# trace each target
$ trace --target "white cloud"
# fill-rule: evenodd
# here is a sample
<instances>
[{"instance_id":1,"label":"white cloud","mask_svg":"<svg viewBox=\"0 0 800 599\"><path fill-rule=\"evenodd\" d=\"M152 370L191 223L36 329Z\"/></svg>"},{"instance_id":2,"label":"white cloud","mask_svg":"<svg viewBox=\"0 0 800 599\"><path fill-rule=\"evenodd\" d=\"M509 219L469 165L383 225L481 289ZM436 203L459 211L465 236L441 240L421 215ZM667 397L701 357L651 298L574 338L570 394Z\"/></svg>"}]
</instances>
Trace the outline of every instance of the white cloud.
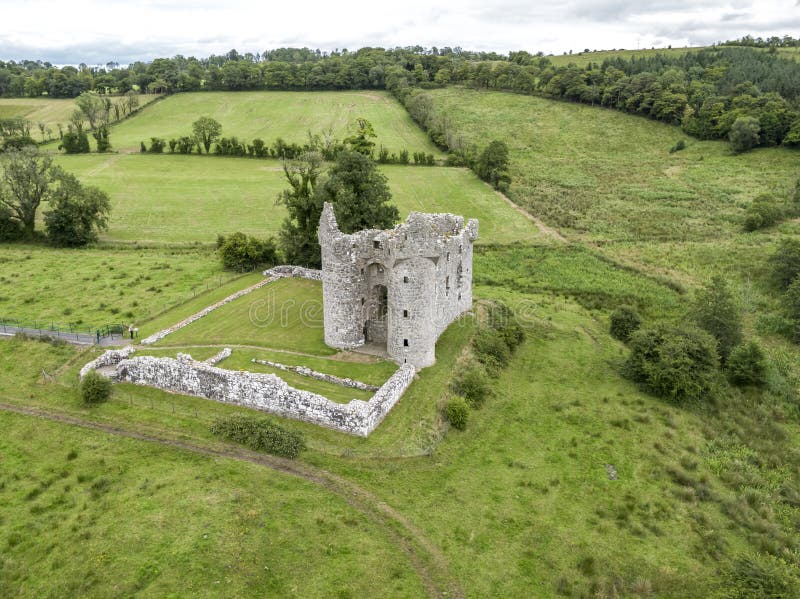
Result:
<instances>
[{"instance_id":1,"label":"white cloud","mask_svg":"<svg viewBox=\"0 0 800 599\"><path fill-rule=\"evenodd\" d=\"M541 4L527 0L501 0L491 3L475 0L407 1L391 3L358 0L269 3L242 0L181 2L177 0L73 0L69 2L0 0L3 25L0 31L0 59L39 58L57 63L72 62L103 63L111 59L121 62L179 54L202 56L235 48L241 52L257 52L281 46L306 46L328 50L366 46L458 46L471 49L505 51L517 49L558 53L573 50L663 45L705 44L746 35L795 35L800 21L799 0L566 0Z\"/></svg>"}]
</instances>

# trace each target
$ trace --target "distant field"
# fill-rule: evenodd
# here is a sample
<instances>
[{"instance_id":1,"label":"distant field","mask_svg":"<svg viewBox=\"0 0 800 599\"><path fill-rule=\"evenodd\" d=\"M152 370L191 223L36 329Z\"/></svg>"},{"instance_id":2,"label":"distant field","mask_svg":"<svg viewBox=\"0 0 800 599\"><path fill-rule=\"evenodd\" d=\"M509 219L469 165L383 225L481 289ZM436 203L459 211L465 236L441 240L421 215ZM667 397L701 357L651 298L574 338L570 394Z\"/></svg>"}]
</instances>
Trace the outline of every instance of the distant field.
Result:
<instances>
[{"instance_id":1,"label":"distant field","mask_svg":"<svg viewBox=\"0 0 800 599\"><path fill-rule=\"evenodd\" d=\"M113 128L111 132L111 144L116 151L138 151L141 140L148 144L151 137L169 139L192 134L191 124L201 116L210 116L222 124L224 137L234 136L249 141L259 137L271 146L279 136L288 142L303 143L307 140L307 130L317 134L332 128L335 136L342 139L348 135L348 129L357 117L363 117L371 122L378 136L376 142L396 152L406 148L409 152L422 151L442 155L414 123L399 103L388 93L379 91L360 92L203 92L174 94L131 119Z\"/></svg>"},{"instance_id":2,"label":"distant field","mask_svg":"<svg viewBox=\"0 0 800 599\"><path fill-rule=\"evenodd\" d=\"M700 47L691 47L687 48L663 48L632 50L633 49L605 50L590 52L582 52L570 54L548 55L547 58L557 66L566 66L571 63L583 68L591 62L601 64L604 60L612 58L619 58L630 59L631 57L642 58L659 54L670 56L676 56L703 49Z\"/></svg>"},{"instance_id":3,"label":"distant field","mask_svg":"<svg viewBox=\"0 0 800 599\"><path fill-rule=\"evenodd\" d=\"M0 98L0 118L21 117L32 122L31 135L36 140L44 140L49 139L47 132L42 136L37 124L42 123L51 129L51 138L57 140L59 136L57 124L61 123L65 131L70 117L77 108L74 99L24 98ZM143 94L140 97L140 106L144 106L160 96ZM112 101L117 101L118 97L111 97ZM52 144L54 149L56 144Z\"/></svg>"},{"instance_id":4,"label":"distant field","mask_svg":"<svg viewBox=\"0 0 800 599\"><path fill-rule=\"evenodd\" d=\"M184 242L213 242L218 234L231 233L238 230L254 235L269 235L277 233L286 214L284 208L274 203L278 193L287 186L279 161L235 158L185 156L91 155L58 157L58 162L86 183L99 186L111 195L113 209L108 239L125 241ZM480 219L481 242L504 243L537 239L540 235L535 226L504 202L468 170L436 167L387 166L381 168L388 178L393 195L403 218L411 211L450 212Z\"/></svg>"}]
</instances>

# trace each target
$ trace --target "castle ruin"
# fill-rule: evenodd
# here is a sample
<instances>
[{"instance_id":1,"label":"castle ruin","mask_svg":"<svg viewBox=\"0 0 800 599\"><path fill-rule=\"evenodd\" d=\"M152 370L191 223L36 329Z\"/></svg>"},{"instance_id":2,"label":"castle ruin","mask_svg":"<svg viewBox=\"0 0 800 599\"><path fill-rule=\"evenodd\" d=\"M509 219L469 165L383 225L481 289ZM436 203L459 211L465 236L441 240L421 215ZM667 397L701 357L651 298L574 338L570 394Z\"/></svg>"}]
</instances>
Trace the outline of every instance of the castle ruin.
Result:
<instances>
[{"instance_id":1,"label":"castle ruin","mask_svg":"<svg viewBox=\"0 0 800 599\"><path fill-rule=\"evenodd\" d=\"M387 355L399 364L407 363L419 368L435 363L435 343L447 326L472 307L472 267L473 245L478 236L478 220L470 219L465 226L463 217L447 214L411 213L405 222L389 230L365 230L346 235L339 230L332 204L326 203L321 216L318 235L322 253L322 270L325 343L336 349L354 349L367 343L385 345Z\"/></svg>"}]
</instances>

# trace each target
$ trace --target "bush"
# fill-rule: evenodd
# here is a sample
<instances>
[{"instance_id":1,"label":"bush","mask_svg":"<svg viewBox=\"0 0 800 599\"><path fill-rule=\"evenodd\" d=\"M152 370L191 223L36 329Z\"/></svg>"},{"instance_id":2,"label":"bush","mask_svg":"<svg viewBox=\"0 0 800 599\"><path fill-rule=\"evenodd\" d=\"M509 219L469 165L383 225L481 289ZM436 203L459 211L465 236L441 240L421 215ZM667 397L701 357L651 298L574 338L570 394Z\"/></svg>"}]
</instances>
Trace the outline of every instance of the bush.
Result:
<instances>
[{"instance_id":1,"label":"bush","mask_svg":"<svg viewBox=\"0 0 800 599\"><path fill-rule=\"evenodd\" d=\"M671 153L675 153L680 151L686 148L687 146L685 139L681 139L673 145L670 149L669 152Z\"/></svg>"},{"instance_id":2,"label":"bush","mask_svg":"<svg viewBox=\"0 0 800 599\"><path fill-rule=\"evenodd\" d=\"M783 217L783 210L778 204L773 196L769 194L761 194L747 208L743 224L744 230L750 232L771 226L778 222Z\"/></svg>"},{"instance_id":3,"label":"bush","mask_svg":"<svg viewBox=\"0 0 800 599\"><path fill-rule=\"evenodd\" d=\"M715 276L707 285L696 293L692 308L692 314L695 321L698 326L712 335L717 341L717 349L722 362L726 361L732 349L742 341L742 330L741 313L728 286L727 282L722 276Z\"/></svg>"},{"instance_id":4,"label":"bush","mask_svg":"<svg viewBox=\"0 0 800 599\"><path fill-rule=\"evenodd\" d=\"M290 431L272 423L264 418L236 414L230 416L218 418L210 427L211 432L224 438L244 445L252 449L291 459L296 458L306 447L303 436L299 433Z\"/></svg>"},{"instance_id":5,"label":"bush","mask_svg":"<svg viewBox=\"0 0 800 599\"><path fill-rule=\"evenodd\" d=\"M90 149L88 138L86 134L82 131L69 131L64 134L59 149L63 149L68 154L89 153Z\"/></svg>"},{"instance_id":6,"label":"bush","mask_svg":"<svg viewBox=\"0 0 800 599\"><path fill-rule=\"evenodd\" d=\"M766 382L767 359L763 351L756 341L749 341L734 348L729 357L727 366L730 379L734 384L744 386L748 385L755 386L763 386Z\"/></svg>"},{"instance_id":7,"label":"bush","mask_svg":"<svg viewBox=\"0 0 800 599\"><path fill-rule=\"evenodd\" d=\"M0 206L0 242L15 241L20 240L24 235L24 231L18 220L13 219L11 213L7 208Z\"/></svg>"},{"instance_id":8,"label":"bush","mask_svg":"<svg viewBox=\"0 0 800 599\"><path fill-rule=\"evenodd\" d=\"M473 346L476 357L487 369L492 375L496 375L509 364L511 357L511 352L502 334L494 329L486 327L480 330L473 339Z\"/></svg>"},{"instance_id":9,"label":"bush","mask_svg":"<svg viewBox=\"0 0 800 599\"><path fill-rule=\"evenodd\" d=\"M623 305L612 312L610 319L610 334L617 339L624 343L628 342L632 334L640 328L642 321L640 316L636 310L629 306Z\"/></svg>"},{"instance_id":10,"label":"bush","mask_svg":"<svg viewBox=\"0 0 800 599\"><path fill-rule=\"evenodd\" d=\"M109 399L112 391L112 385L111 380L103 376L92 370L84 376L81 381L80 388L81 397L84 403L93 405L105 402Z\"/></svg>"},{"instance_id":11,"label":"bush","mask_svg":"<svg viewBox=\"0 0 800 599\"><path fill-rule=\"evenodd\" d=\"M469 408L465 400L459 396L451 399L446 403L445 410L445 415L449 423L455 428L462 431L466 429Z\"/></svg>"},{"instance_id":12,"label":"bush","mask_svg":"<svg viewBox=\"0 0 800 599\"><path fill-rule=\"evenodd\" d=\"M491 382L485 371L480 364L468 363L456 376L451 383L451 387L455 393L465 398L469 406L474 409L480 408L492 392Z\"/></svg>"},{"instance_id":13,"label":"bush","mask_svg":"<svg viewBox=\"0 0 800 599\"><path fill-rule=\"evenodd\" d=\"M626 374L633 380L640 383L653 393L677 403L682 403L703 399L711 393L717 376L718 360L715 339L704 331L662 327L651 329L640 329L631 336L629 345L631 350L626 366Z\"/></svg>"},{"instance_id":14,"label":"bush","mask_svg":"<svg viewBox=\"0 0 800 599\"><path fill-rule=\"evenodd\" d=\"M759 143L760 124L758 119L754 117L747 116L737 118L733 124L729 134L729 138L732 148L735 153L742 153L750 150Z\"/></svg>"},{"instance_id":15,"label":"bush","mask_svg":"<svg viewBox=\"0 0 800 599\"><path fill-rule=\"evenodd\" d=\"M772 277L775 284L784 289L788 288L800 272L800 240L788 238L783 240L776 251L769 259Z\"/></svg>"},{"instance_id":16,"label":"bush","mask_svg":"<svg viewBox=\"0 0 800 599\"><path fill-rule=\"evenodd\" d=\"M800 596L800 578L795 567L781 559L771 555L752 554L739 556L723 571L723 584L724 590L721 595L727 599L774 598L774 599L796 597Z\"/></svg>"},{"instance_id":17,"label":"bush","mask_svg":"<svg viewBox=\"0 0 800 599\"><path fill-rule=\"evenodd\" d=\"M217 241L218 250L225 268L238 271L253 270L260 266L271 266L277 263L277 249L273 238L262 240L238 232L228 237L218 236Z\"/></svg>"},{"instance_id":18,"label":"bush","mask_svg":"<svg viewBox=\"0 0 800 599\"><path fill-rule=\"evenodd\" d=\"M149 151L151 153L162 153L166 145L166 140L156 137L151 137L151 143Z\"/></svg>"}]
</instances>

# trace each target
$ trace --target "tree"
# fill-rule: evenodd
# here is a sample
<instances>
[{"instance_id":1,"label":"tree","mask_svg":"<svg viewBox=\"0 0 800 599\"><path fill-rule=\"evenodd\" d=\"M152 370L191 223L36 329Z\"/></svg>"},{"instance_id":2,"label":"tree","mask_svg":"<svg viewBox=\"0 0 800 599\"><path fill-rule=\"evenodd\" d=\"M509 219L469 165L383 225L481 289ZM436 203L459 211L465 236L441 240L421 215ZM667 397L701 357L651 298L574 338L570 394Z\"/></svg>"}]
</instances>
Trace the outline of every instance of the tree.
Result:
<instances>
[{"instance_id":1,"label":"tree","mask_svg":"<svg viewBox=\"0 0 800 599\"><path fill-rule=\"evenodd\" d=\"M742 341L742 326L741 313L736 303L725 279L720 276L715 276L708 285L696 293L692 309L692 314L698 326L712 335L717 341L717 349L722 362L725 363L732 349Z\"/></svg>"},{"instance_id":2,"label":"tree","mask_svg":"<svg viewBox=\"0 0 800 599\"><path fill-rule=\"evenodd\" d=\"M105 109L105 105L102 98L94 91L88 91L81 94L75 101L82 115L86 117L91 129L94 129L97 122L101 117Z\"/></svg>"},{"instance_id":3,"label":"tree","mask_svg":"<svg viewBox=\"0 0 800 599\"><path fill-rule=\"evenodd\" d=\"M70 126L67 132L63 134L62 141L59 145L59 149L63 149L68 154L89 153L90 149L88 138L85 132L81 129L74 130L72 126Z\"/></svg>"},{"instance_id":4,"label":"tree","mask_svg":"<svg viewBox=\"0 0 800 599\"><path fill-rule=\"evenodd\" d=\"M211 117L204 116L195 121L192 126L194 136L197 140L198 144L205 148L207 155L210 151L211 144L220 137L222 130L221 124Z\"/></svg>"},{"instance_id":5,"label":"tree","mask_svg":"<svg viewBox=\"0 0 800 599\"><path fill-rule=\"evenodd\" d=\"M510 177L508 174L509 154L507 146L504 142L495 140L488 145L479 156L475 167L476 173L481 179L490 183L495 189L505 192L510 184Z\"/></svg>"},{"instance_id":6,"label":"tree","mask_svg":"<svg viewBox=\"0 0 800 599\"><path fill-rule=\"evenodd\" d=\"M727 367L730 378L734 384L739 385L763 386L766 382L767 360L763 351L756 341L749 341L734 348L729 357Z\"/></svg>"},{"instance_id":7,"label":"tree","mask_svg":"<svg viewBox=\"0 0 800 599\"><path fill-rule=\"evenodd\" d=\"M219 236L218 241L218 250L225 268L238 271L253 270L260 266L274 266L277 262L277 249L273 238L262 240L237 232L227 237Z\"/></svg>"},{"instance_id":8,"label":"tree","mask_svg":"<svg viewBox=\"0 0 800 599\"><path fill-rule=\"evenodd\" d=\"M732 148L735 153L742 153L750 150L759 143L760 124L758 118L747 116L737 118L732 126L729 134L729 138Z\"/></svg>"},{"instance_id":9,"label":"tree","mask_svg":"<svg viewBox=\"0 0 800 599\"><path fill-rule=\"evenodd\" d=\"M111 144L109 140L109 131L107 125L103 124L92 134L96 141L97 147L97 151L101 153L109 151L111 148Z\"/></svg>"},{"instance_id":10,"label":"tree","mask_svg":"<svg viewBox=\"0 0 800 599\"><path fill-rule=\"evenodd\" d=\"M51 209L44 213L44 220L49 242L57 246L74 247L83 246L97 241L98 232L107 229L110 210L110 201L108 195L98 188L91 186L83 186L75 176L58 167L54 167L52 172L53 178L57 185L51 192L48 203Z\"/></svg>"},{"instance_id":11,"label":"tree","mask_svg":"<svg viewBox=\"0 0 800 599\"><path fill-rule=\"evenodd\" d=\"M785 290L796 278L800 270L800 240L793 239L789 238L782 241L775 252L769 259L772 277L776 285Z\"/></svg>"},{"instance_id":12,"label":"tree","mask_svg":"<svg viewBox=\"0 0 800 599\"><path fill-rule=\"evenodd\" d=\"M642 384L653 393L677 403L682 403L702 399L709 395L714 386L718 364L715 340L705 331L676 329L661 326L654 329L640 329L631 336L630 343L631 352L626 365L626 370L629 377Z\"/></svg>"},{"instance_id":13,"label":"tree","mask_svg":"<svg viewBox=\"0 0 800 599\"><path fill-rule=\"evenodd\" d=\"M623 305L614 310L611 315L610 320L610 334L624 343L627 343L634 332L639 329L642 321L640 315L630 306Z\"/></svg>"},{"instance_id":14,"label":"tree","mask_svg":"<svg viewBox=\"0 0 800 599\"><path fill-rule=\"evenodd\" d=\"M352 150L367 156L372 156L374 149L376 143L371 140L377 136L371 123L363 117L358 117L355 122L354 129L351 135L344 140L345 144L349 145Z\"/></svg>"},{"instance_id":15,"label":"tree","mask_svg":"<svg viewBox=\"0 0 800 599\"><path fill-rule=\"evenodd\" d=\"M322 198L315 193L322 162L321 156L314 152L304 153L299 159L284 162L283 167L285 176L290 187L279 194L276 202L285 206L289 214L283 223L279 235L279 243L287 263L319 268L321 261L321 253L317 233L323 205Z\"/></svg>"},{"instance_id":16,"label":"tree","mask_svg":"<svg viewBox=\"0 0 800 599\"><path fill-rule=\"evenodd\" d=\"M0 168L2 172L0 183L0 206L6 209L9 220L19 223L22 228L24 236L29 239L34 236L36 214L41 203L48 198L52 179L52 160L49 156L40 154L36 148L26 147L19 150L12 149L0 154Z\"/></svg>"},{"instance_id":17,"label":"tree","mask_svg":"<svg viewBox=\"0 0 800 599\"><path fill-rule=\"evenodd\" d=\"M320 199L333 204L339 227L344 233L351 233L365 229L384 229L392 227L399 219L399 213L397 207L388 203L392 199L386 178L377 168L372 160L359 152L351 151L340 151L335 163L328 171L328 178L318 189Z\"/></svg>"}]
</instances>

